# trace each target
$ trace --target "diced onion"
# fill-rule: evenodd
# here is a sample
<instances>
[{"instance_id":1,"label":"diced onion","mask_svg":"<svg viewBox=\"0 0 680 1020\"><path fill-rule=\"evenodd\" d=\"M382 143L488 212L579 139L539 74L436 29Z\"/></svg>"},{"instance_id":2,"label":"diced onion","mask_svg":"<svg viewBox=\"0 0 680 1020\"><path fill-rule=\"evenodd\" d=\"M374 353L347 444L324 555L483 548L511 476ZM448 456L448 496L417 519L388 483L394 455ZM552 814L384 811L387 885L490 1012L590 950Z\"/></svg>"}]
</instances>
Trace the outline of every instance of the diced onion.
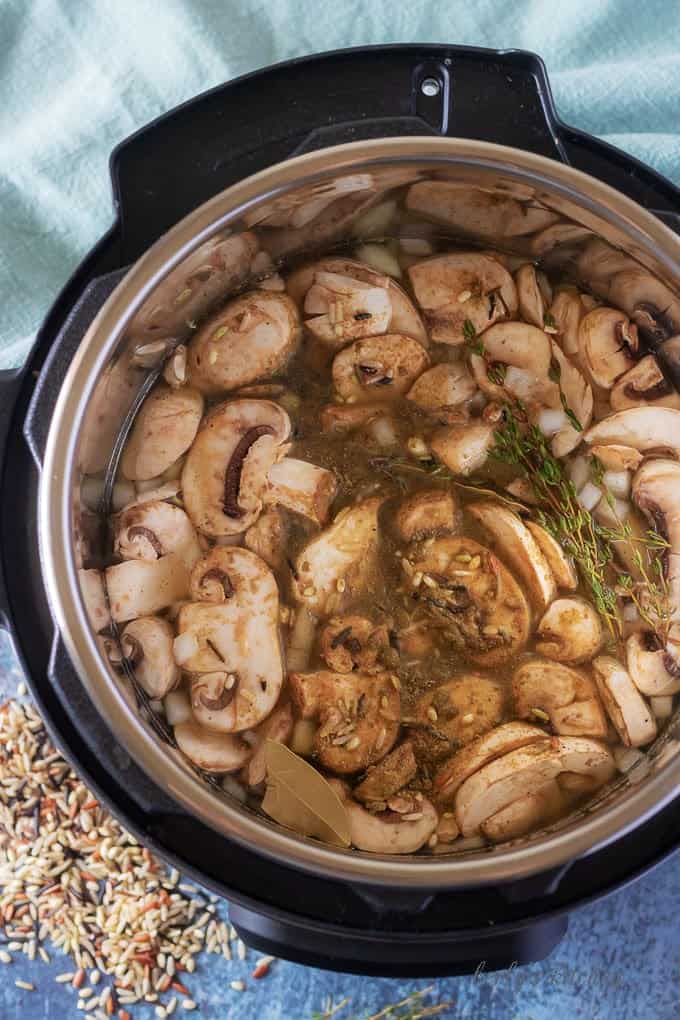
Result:
<instances>
[{"instance_id":1,"label":"diced onion","mask_svg":"<svg viewBox=\"0 0 680 1020\"><path fill-rule=\"evenodd\" d=\"M578 494L578 500L582 507L589 512L597 506L602 496L602 490L592 482L587 482Z\"/></svg>"},{"instance_id":2,"label":"diced onion","mask_svg":"<svg viewBox=\"0 0 680 1020\"><path fill-rule=\"evenodd\" d=\"M537 376L533 373L517 367L510 365L506 370L503 382L506 389L519 399L528 400L533 396L539 381Z\"/></svg>"},{"instance_id":3,"label":"diced onion","mask_svg":"<svg viewBox=\"0 0 680 1020\"><path fill-rule=\"evenodd\" d=\"M538 416L537 423L542 432L547 436L552 436L563 428L568 425L569 421L565 412L560 409L551 409L547 408L541 410Z\"/></svg>"},{"instance_id":4,"label":"diced onion","mask_svg":"<svg viewBox=\"0 0 680 1020\"><path fill-rule=\"evenodd\" d=\"M401 237L399 243L401 248L406 254L417 256L428 256L434 252L434 247L427 239L415 237Z\"/></svg>"},{"instance_id":5,"label":"diced onion","mask_svg":"<svg viewBox=\"0 0 680 1020\"><path fill-rule=\"evenodd\" d=\"M673 712L673 698L670 694L665 696L650 697L650 705L654 715L657 720L664 720L670 717Z\"/></svg>"},{"instance_id":6,"label":"diced onion","mask_svg":"<svg viewBox=\"0 0 680 1020\"><path fill-rule=\"evenodd\" d=\"M603 475L603 483L613 496L624 499L629 496L631 488L631 477L630 472L626 470L620 471L612 471L605 471Z\"/></svg>"},{"instance_id":7,"label":"diced onion","mask_svg":"<svg viewBox=\"0 0 680 1020\"><path fill-rule=\"evenodd\" d=\"M199 650L199 644L197 639L193 633L182 633L175 638L173 644L173 653L176 663L181 667L193 657Z\"/></svg>"},{"instance_id":8,"label":"diced onion","mask_svg":"<svg viewBox=\"0 0 680 1020\"><path fill-rule=\"evenodd\" d=\"M626 604L623 608L622 614L624 621L631 623L636 622L640 619L638 608L634 603L631 602Z\"/></svg>"},{"instance_id":9,"label":"diced onion","mask_svg":"<svg viewBox=\"0 0 680 1020\"><path fill-rule=\"evenodd\" d=\"M179 724L191 721L193 717L189 700L187 693L183 690L173 690L167 694L163 700L163 703L168 724L174 727Z\"/></svg>"},{"instance_id":10,"label":"diced onion","mask_svg":"<svg viewBox=\"0 0 680 1020\"><path fill-rule=\"evenodd\" d=\"M379 417L372 422L369 427L373 437L378 444L384 447L391 447L397 444L398 440L393 421L390 417Z\"/></svg>"},{"instance_id":11,"label":"diced onion","mask_svg":"<svg viewBox=\"0 0 680 1020\"><path fill-rule=\"evenodd\" d=\"M357 258L379 272L393 277L400 278L402 274L398 260L386 246L379 244L370 243L359 246L355 253Z\"/></svg>"},{"instance_id":12,"label":"diced onion","mask_svg":"<svg viewBox=\"0 0 680 1020\"><path fill-rule=\"evenodd\" d=\"M644 778L649 772L649 761L644 753L635 748L627 747L620 745L612 749L614 760L619 772L628 774L631 782L637 782ZM631 770L635 770L632 775Z\"/></svg>"},{"instance_id":13,"label":"diced onion","mask_svg":"<svg viewBox=\"0 0 680 1020\"><path fill-rule=\"evenodd\" d=\"M569 475L572 482L577 491L581 489L589 479L590 473L590 466L588 460L582 456L577 456L571 463L569 470Z\"/></svg>"}]
</instances>

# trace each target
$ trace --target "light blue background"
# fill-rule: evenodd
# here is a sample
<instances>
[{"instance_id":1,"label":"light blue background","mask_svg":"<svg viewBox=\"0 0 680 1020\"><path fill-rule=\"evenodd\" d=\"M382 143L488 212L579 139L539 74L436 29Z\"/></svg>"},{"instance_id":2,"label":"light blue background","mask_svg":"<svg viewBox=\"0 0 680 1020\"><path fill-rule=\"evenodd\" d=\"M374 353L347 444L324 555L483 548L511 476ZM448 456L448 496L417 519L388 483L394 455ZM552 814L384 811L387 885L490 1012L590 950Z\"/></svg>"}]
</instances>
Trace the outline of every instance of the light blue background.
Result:
<instances>
[{"instance_id":1,"label":"light blue background","mask_svg":"<svg viewBox=\"0 0 680 1020\"><path fill-rule=\"evenodd\" d=\"M21 363L42 317L67 276L112 221L107 162L112 146L155 116L213 85L268 63L319 50L381 42L441 42L535 50L545 58L559 112L568 123L598 135L642 158L680 185L680 3L676 0L509 0L468 0L445 3L332 0L246 0L240 3L218 0L0 0L0 368ZM446 1020L672 1020L680 1012L680 862L666 864L628 890L574 915L568 936L548 962L508 973L437 982L437 994L456 1001ZM307 1020L327 995L352 998L352 1007L338 1019L361 1018L426 982L381 981L337 976L278 962L268 978L239 996L228 989L228 980L248 974L245 963L228 966L209 956L193 984L205 1020ZM63 967L22 963L0 971L0 1020L79 1016L72 997L49 976ZM7 641L0 642L0 693L13 690L20 678ZM12 982L19 975L37 982L37 993L18 993ZM135 1018L153 1017L152 1007L134 1009Z\"/></svg>"}]
</instances>

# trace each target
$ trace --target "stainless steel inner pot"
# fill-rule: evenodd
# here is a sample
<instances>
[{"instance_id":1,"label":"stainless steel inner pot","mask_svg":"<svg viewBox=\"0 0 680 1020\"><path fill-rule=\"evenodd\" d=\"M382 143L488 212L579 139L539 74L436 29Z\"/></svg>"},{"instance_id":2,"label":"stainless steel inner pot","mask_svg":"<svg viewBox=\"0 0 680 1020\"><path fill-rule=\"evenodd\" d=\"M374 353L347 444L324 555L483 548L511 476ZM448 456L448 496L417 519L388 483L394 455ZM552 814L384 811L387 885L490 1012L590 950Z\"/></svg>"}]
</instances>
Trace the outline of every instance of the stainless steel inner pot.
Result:
<instances>
[{"instance_id":1,"label":"stainless steel inner pot","mask_svg":"<svg viewBox=\"0 0 680 1020\"><path fill-rule=\"evenodd\" d=\"M359 142L315 152L274 166L226 190L182 220L133 265L86 332L64 382L51 424L39 496L41 560L52 610L74 664L89 695L119 741L163 790L217 831L262 853L327 876L379 884L436 888L505 881L552 868L615 840L665 806L680 789L679 711L652 748L649 771L617 779L593 803L539 833L495 848L440 857L388 857L341 850L299 836L252 812L201 779L173 748L163 742L136 703L126 682L112 671L86 614L78 574L93 519L80 505L81 476L109 470L131 418L169 351L190 334L189 324L224 296L251 281L231 265L243 245L240 235L250 229L275 261L326 250L350 236L353 220L388 192L429 177L459 183L462 195L478 189L496 196L499 210L493 221L467 218L451 234L466 242L525 254L580 278L582 285L605 297L611 266L636 268L660 319L647 325L648 337L673 359L677 345L666 334L680 332L680 239L649 213L613 189L570 167L512 148L455 139L418 137ZM589 242L592 258L580 258Z\"/></svg>"}]
</instances>

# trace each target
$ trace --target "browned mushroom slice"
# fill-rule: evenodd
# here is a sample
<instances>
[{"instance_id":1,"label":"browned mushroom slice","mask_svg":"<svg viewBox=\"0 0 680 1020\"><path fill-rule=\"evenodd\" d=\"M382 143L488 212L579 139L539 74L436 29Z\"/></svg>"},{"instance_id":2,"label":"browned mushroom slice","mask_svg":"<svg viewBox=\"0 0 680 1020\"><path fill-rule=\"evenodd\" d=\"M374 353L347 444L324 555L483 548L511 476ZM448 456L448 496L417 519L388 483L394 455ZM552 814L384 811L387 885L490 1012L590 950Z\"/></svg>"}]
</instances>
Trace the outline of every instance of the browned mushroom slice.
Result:
<instances>
[{"instance_id":1,"label":"browned mushroom slice","mask_svg":"<svg viewBox=\"0 0 680 1020\"><path fill-rule=\"evenodd\" d=\"M680 671L653 632L639 632L631 635L626 642L626 651L627 669L635 685L642 694L651 697L666 697L680 692Z\"/></svg>"},{"instance_id":2,"label":"browned mushroom slice","mask_svg":"<svg viewBox=\"0 0 680 1020\"><path fill-rule=\"evenodd\" d=\"M544 325L546 303L540 287L536 269L532 263L526 263L517 270L515 277L520 315L524 321L542 330Z\"/></svg>"},{"instance_id":3,"label":"browned mushroom slice","mask_svg":"<svg viewBox=\"0 0 680 1020\"><path fill-rule=\"evenodd\" d=\"M512 802L484 822L481 827L482 832L491 842L498 843L519 838L552 821L563 813L567 804L566 799L558 781L551 779L544 785Z\"/></svg>"},{"instance_id":4,"label":"browned mushroom slice","mask_svg":"<svg viewBox=\"0 0 680 1020\"><path fill-rule=\"evenodd\" d=\"M579 328L579 361L595 384L607 390L611 389L617 379L632 367L639 344L637 328L628 318L626 314L615 308L599 307L591 311L581 320Z\"/></svg>"},{"instance_id":5,"label":"browned mushroom slice","mask_svg":"<svg viewBox=\"0 0 680 1020\"><path fill-rule=\"evenodd\" d=\"M572 223L562 223L558 222L538 232L531 240L531 251L534 256L541 258L555 254L555 248L558 254L566 250L572 253L575 246L587 241L594 236L591 230L578 224Z\"/></svg>"},{"instance_id":6,"label":"browned mushroom slice","mask_svg":"<svg viewBox=\"0 0 680 1020\"><path fill-rule=\"evenodd\" d=\"M443 633L444 637L471 661L479 665L492 666L504 662L522 650L529 637L530 611L522 591L512 575L491 551L470 538L457 536L437 539L419 555L401 559L412 584L419 582L414 589L414 595Z\"/></svg>"},{"instance_id":7,"label":"browned mushroom slice","mask_svg":"<svg viewBox=\"0 0 680 1020\"><path fill-rule=\"evenodd\" d=\"M609 445L596 445L591 446L592 455L598 458L606 469L615 471L636 470L642 461L644 455L631 447L613 444Z\"/></svg>"},{"instance_id":8,"label":"browned mushroom slice","mask_svg":"<svg viewBox=\"0 0 680 1020\"><path fill-rule=\"evenodd\" d=\"M245 784L251 788L259 786L266 779L266 755L265 748L267 740L287 744L291 738L294 723L291 703L286 701L279 704L272 712L254 731L255 741L250 743L253 748L253 756L243 770L242 777Z\"/></svg>"},{"instance_id":9,"label":"browned mushroom slice","mask_svg":"<svg viewBox=\"0 0 680 1020\"><path fill-rule=\"evenodd\" d=\"M143 617L128 623L123 632L121 640L121 651L129 660L134 669L135 677L149 696L154 699L162 698L179 684L180 672L174 659L173 652L174 631L168 621L158 617Z\"/></svg>"},{"instance_id":10,"label":"browned mushroom slice","mask_svg":"<svg viewBox=\"0 0 680 1020\"><path fill-rule=\"evenodd\" d=\"M309 541L297 556L293 584L293 595L315 613L341 612L369 587L375 577L378 545L378 513L383 501L383 497L374 497L342 510L322 533Z\"/></svg>"},{"instance_id":11,"label":"browned mushroom slice","mask_svg":"<svg viewBox=\"0 0 680 1020\"><path fill-rule=\"evenodd\" d=\"M196 435L203 411L203 398L197 391L189 388L175 390L160 382L142 404L121 458L121 469L125 477L134 480L146 480L158 477L189 449Z\"/></svg>"},{"instance_id":12,"label":"browned mushroom slice","mask_svg":"<svg viewBox=\"0 0 680 1020\"><path fill-rule=\"evenodd\" d=\"M353 799L346 784L333 779L330 784L343 801L350 825L350 836L352 845L361 850L383 854L405 854L414 853L428 842L437 827L438 815L433 805L423 795L393 798L398 811L389 806L382 812L369 811Z\"/></svg>"},{"instance_id":13,"label":"browned mushroom slice","mask_svg":"<svg viewBox=\"0 0 680 1020\"><path fill-rule=\"evenodd\" d=\"M466 366L462 363L439 363L420 375L408 392L406 397L422 410L435 414L440 414L456 408L470 400L477 393L477 384L472 378Z\"/></svg>"},{"instance_id":14,"label":"browned mushroom slice","mask_svg":"<svg viewBox=\"0 0 680 1020\"><path fill-rule=\"evenodd\" d=\"M206 417L187 457L182 474L182 488L186 510L198 530L212 537L241 534L256 520L262 508L262 497L267 484L266 477L269 470L282 453L281 447L289 437L291 428L290 419L283 409L270 401L245 399L226 402L215 406Z\"/></svg>"},{"instance_id":15,"label":"browned mushroom slice","mask_svg":"<svg viewBox=\"0 0 680 1020\"><path fill-rule=\"evenodd\" d=\"M481 468L486 461L493 445L495 428L493 424L479 423L471 423L466 425L456 426L445 426L435 431L430 438L429 444L433 454L454 474L466 476Z\"/></svg>"},{"instance_id":16,"label":"browned mushroom slice","mask_svg":"<svg viewBox=\"0 0 680 1020\"><path fill-rule=\"evenodd\" d=\"M378 278L372 284L336 273L318 270L304 300L304 312L312 317L305 319L305 328L318 340L332 349L338 349L351 341L387 333L391 323L392 305L388 291L387 278Z\"/></svg>"},{"instance_id":17,"label":"browned mushroom slice","mask_svg":"<svg viewBox=\"0 0 680 1020\"><path fill-rule=\"evenodd\" d=\"M431 762L437 761L499 724L506 708L506 698L503 685L486 677L475 674L464 674L445 682L428 691L419 698L414 707L412 728L410 734L418 758Z\"/></svg>"},{"instance_id":18,"label":"browned mushroom slice","mask_svg":"<svg viewBox=\"0 0 680 1020\"><path fill-rule=\"evenodd\" d=\"M185 598L189 588L189 574L180 556L174 552L154 560L129 560L106 568L105 576L112 618L117 622L124 622L143 616L150 616Z\"/></svg>"},{"instance_id":19,"label":"browned mushroom slice","mask_svg":"<svg viewBox=\"0 0 680 1020\"><path fill-rule=\"evenodd\" d=\"M477 770L495 759L515 749L546 739L545 731L536 726L515 720L498 726L467 744L458 751L440 767L433 780L433 794L437 804L446 805L452 803L455 794L462 783Z\"/></svg>"},{"instance_id":20,"label":"browned mushroom slice","mask_svg":"<svg viewBox=\"0 0 680 1020\"><path fill-rule=\"evenodd\" d=\"M648 451L671 450L680 457L680 410L666 407L640 406L616 412L590 428L583 436L584 441L590 445L610 445L627 446L642 452Z\"/></svg>"},{"instance_id":21,"label":"browned mushroom slice","mask_svg":"<svg viewBox=\"0 0 680 1020\"><path fill-rule=\"evenodd\" d=\"M413 338L397 334L390 334L356 341L335 356L332 369L334 387L339 396L351 402L359 400L390 400L407 392L417 377L428 367L429 358L421 344Z\"/></svg>"},{"instance_id":22,"label":"browned mushroom slice","mask_svg":"<svg viewBox=\"0 0 680 1020\"><path fill-rule=\"evenodd\" d=\"M680 409L680 394L665 377L655 356L650 354L639 361L620 377L611 391L610 397L611 407L615 411L642 405L660 406Z\"/></svg>"},{"instance_id":23,"label":"browned mushroom slice","mask_svg":"<svg viewBox=\"0 0 680 1020\"><path fill-rule=\"evenodd\" d=\"M379 672L385 668L379 663L389 645L388 628L383 625L376 625L364 616L351 615L331 619L322 631L320 639L320 654L330 669L340 673L349 673L356 669L366 672Z\"/></svg>"},{"instance_id":24,"label":"browned mushroom slice","mask_svg":"<svg viewBox=\"0 0 680 1020\"><path fill-rule=\"evenodd\" d=\"M599 692L608 714L622 741L627 747L640 747L652 742L657 734L657 725L651 709L636 687L624 666L611 656L599 656L593 662L593 671Z\"/></svg>"},{"instance_id":25,"label":"browned mushroom slice","mask_svg":"<svg viewBox=\"0 0 680 1020\"><path fill-rule=\"evenodd\" d=\"M564 353L570 358L577 356L579 347L578 343L579 325L586 311L579 292L574 288L565 288L557 291L549 308L548 313L556 331L556 336Z\"/></svg>"},{"instance_id":26,"label":"browned mushroom slice","mask_svg":"<svg viewBox=\"0 0 680 1020\"><path fill-rule=\"evenodd\" d=\"M603 710L593 681L579 670L545 659L534 658L520 664L513 674L512 685L515 712L520 718L535 721L549 721L559 735L583 736L605 739L608 731L607 718Z\"/></svg>"},{"instance_id":27,"label":"browned mushroom slice","mask_svg":"<svg viewBox=\"0 0 680 1020\"><path fill-rule=\"evenodd\" d=\"M630 255L616 248L599 238L594 238L588 242L577 260L576 266L578 274L586 286L594 288L597 293L605 293L609 283L616 273L626 271L638 265Z\"/></svg>"},{"instance_id":28,"label":"browned mushroom slice","mask_svg":"<svg viewBox=\"0 0 680 1020\"><path fill-rule=\"evenodd\" d=\"M614 305L623 309L637 325L643 335L653 344L658 344L680 334L680 299L663 283L647 270L638 267L617 273L609 282L609 298Z\"/></svg>"},{"instance_id":29,"label":"browned mushroom slice","mask_svg":"<svg viewBox=\"0 0 680 1020\"><path fill-rule=\"evenodd\" d=\"M574 591L578 586L578 576L572 559L547 530L537 523L529 520L523 521L539 547L551 570L558 588Z\"/></svg>"},{"instance_id":30,"label":"browned mushroom slice","mask_svg":"<svg viewBox=\"0 0 680 1020\"><path fill-rule=\"evenodd\" d=\"M588 661L597 653L603 643L604 635L599 615L593 606L584 599L575 597L557 599L550 604L540 621L536 631L537 635L536 650L541 654L560 662L576 664Z\"/></svg>"},{"instance_id":31,"label":"browned mushroom slice","mask_svg":"<svg viewBox=\"0 0 680 1020\"><path fill-rule=\"evenodd\" d=\"M264 510L258 519L246 532L244 538L244 545L266 562L272 569L277 570L281 568L285 562L289 528L285 513L279 506L272 506Z\"/></svg>"},{"instance_id":32,"label":"browned mushroom slice","mask_svg":"<svg viewBox=\"0 0 680 1020\"><path fill-rule=\"evenodd\" d=\"M513 316L517 310L517 295L512 277L497 260L477 252L465 252L438 256L422 261L408 269L408 275L419 306L423 312L432 340L450 344L461 344L465 342L464 327L467 320L478 334L497 322Z\"/></svg>"},{"instance_id":33,"label":"browned mushroom slice","mask_svg":"<svg viewBox=\"0 0 680 1020\"><path fill-rule=\"evenodd\" d=\"M107 601L102 571L95 569L78 569L78 576L83 602L91 625L96 632L102 631L110 625L111 619Z\"/></svg>"},{"instance_id":34,"label":"browned mushroom slice","mask_svg":"<svg viewBox=\"0 0 680 1020\"><path fill-rule=\"evenodd\" d=\"M379 761L391 750L398 736L400 723L400 696L389 672L373 675L357 672L342 674L323 670L315 673L289 673L289 682L293 703L302 719L318 719L319 725L315 735L315 750L322 765L331 771L342 774L358 772Z\"/></svg>"},{"instance_id":35,"label":"browned mushroom slice","mask_svg":"<svg viewBox=\"0 0 680 1020\"><path fill-rule=\"evenodd\" d=\"M563 425L551 437L551 450L554 456L560 458L565 456L577 447L581 442L583 431L589 427L592 421L594 402L591 386L572 362L565 356L556 342L551 340L551 351L552 357L551 370L557 370L559 377L560 401L566 403L570 413Z\"/></svg>"},{"instance_id":36,"label":"browned mushroom slice","mask_svg":"<svg viewBox=\"0 0 680 1020\"><path fill-rule=\"evenodd\" d=\"M178 724L174 728L174 735L179 748L193 763L206 772L217 774L234 772L243 767L253 754L252 747L237 734L218 733L212 732L192 721Z\"/></svg>"},{"instance_id":37,"label":"browned mushroom slice","mask_svg":"<svg viewBox=\"0 0 680 1020\"><path fill-rule=\"evenodd\" d=\"M234 299L198 329L189 346L188 363L191 384L204 393L212 395L219 394L276 374L283 368L297 347L300 335L300 322L296 304L286 295L259 290L249 292Z\"/></svg>"},{"instance_id":38,"label":"browned mushroom slice","mask_svg":"<svg viewBox=\"0 0 680 1020\"><path fill-rule=\"evenodd\" d=\"M402 499L397 509L395 517L395 529L399 538L406 543L429 536L449 533L456 530L456 519L457 505L455 497L451 491L440 489L426 489L411 493Z\"/></svg>"},{"instance_id":39,"label":"browned mushroom slice","mask_svg":"<svg viewBox=\"0 0 680 1020\"><path fill-rule=\"evenodd\" d=\"M387 802L392 796L400 791L415 777L418 767L411 742L405 741L374 766L370 767L365 777L354 789L353 793L355 798L365 803Z\"/></svg>"},{"instance_id":40,"label":"browned mushroom slice","mask_svg":"<svg viewBox=\"0 0 680 1020\"><path fill-rule=\"evenodd\" d=\"M189 571L202 554L193 525L183 510L167 502L152 500L130 506L114 518L114 551L121 559L133 559L154 560L169 553L178 553Z\"/></svg>"},{"instance_id":41,"label":"browned mushroom slice","mask_svg":"<svg viewBox=\"0 0 680 1020\"><path fill-rule=\"evenodd\" d=\"M485 355L471 354L470 364L474 378L481 389L490 397L501 402L507 401L508 392L526 403L554 407L559 406L559 388L549 377L552 355L550 340L543 331L523 322L505 322L493 326L485 332L483 340Z\"/></svg>"},{"instance_id":42,"label":"browned mushroom slice","mask_svg":"<svg viewBox=\"0 0 680 1020\"><path fill-rule=\"evenodd\" d=\"M267 476L267 486L262 497L265 503L283 505L288 509L307 517L316 524L323 526L327 521L331 505L337 492L337 481L333 471L288 456L270 467Z\"/></svg>"},{"instance_id":43,"label":"browned mushroom slice","mask_svg":"<svg viewBox=\"0 0 680 1020\"><path fill-rule=\"evenodd\" d=\"M475 189L457 182L431 180L417 182L409 188L406 198L406 209L443 224L456 232L493 242L534 233L550 226L559 218L553 211L541 207L534 201L523 202L517 198Z\"/></svg>"}]
</instances>

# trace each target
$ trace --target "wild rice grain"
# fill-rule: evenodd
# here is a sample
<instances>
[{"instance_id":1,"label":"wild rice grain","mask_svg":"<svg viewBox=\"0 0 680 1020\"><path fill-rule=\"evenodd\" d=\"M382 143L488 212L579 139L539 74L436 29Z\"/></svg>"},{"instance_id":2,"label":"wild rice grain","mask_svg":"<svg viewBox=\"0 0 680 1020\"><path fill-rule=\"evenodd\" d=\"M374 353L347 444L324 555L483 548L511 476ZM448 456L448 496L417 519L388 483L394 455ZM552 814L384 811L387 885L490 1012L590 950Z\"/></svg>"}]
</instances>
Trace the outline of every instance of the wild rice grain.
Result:
<instances>
[{"instance_id":1,"label":"wild rice grain","mask_svg":"<svg viewBox=\"0 0 680 1020\"><path fill-rule=\"evenodd\" d=\"M34 991L35 987L32 983L17 979L14 983L17 988L28 991Z\"/></svg>"}]
</instances>

